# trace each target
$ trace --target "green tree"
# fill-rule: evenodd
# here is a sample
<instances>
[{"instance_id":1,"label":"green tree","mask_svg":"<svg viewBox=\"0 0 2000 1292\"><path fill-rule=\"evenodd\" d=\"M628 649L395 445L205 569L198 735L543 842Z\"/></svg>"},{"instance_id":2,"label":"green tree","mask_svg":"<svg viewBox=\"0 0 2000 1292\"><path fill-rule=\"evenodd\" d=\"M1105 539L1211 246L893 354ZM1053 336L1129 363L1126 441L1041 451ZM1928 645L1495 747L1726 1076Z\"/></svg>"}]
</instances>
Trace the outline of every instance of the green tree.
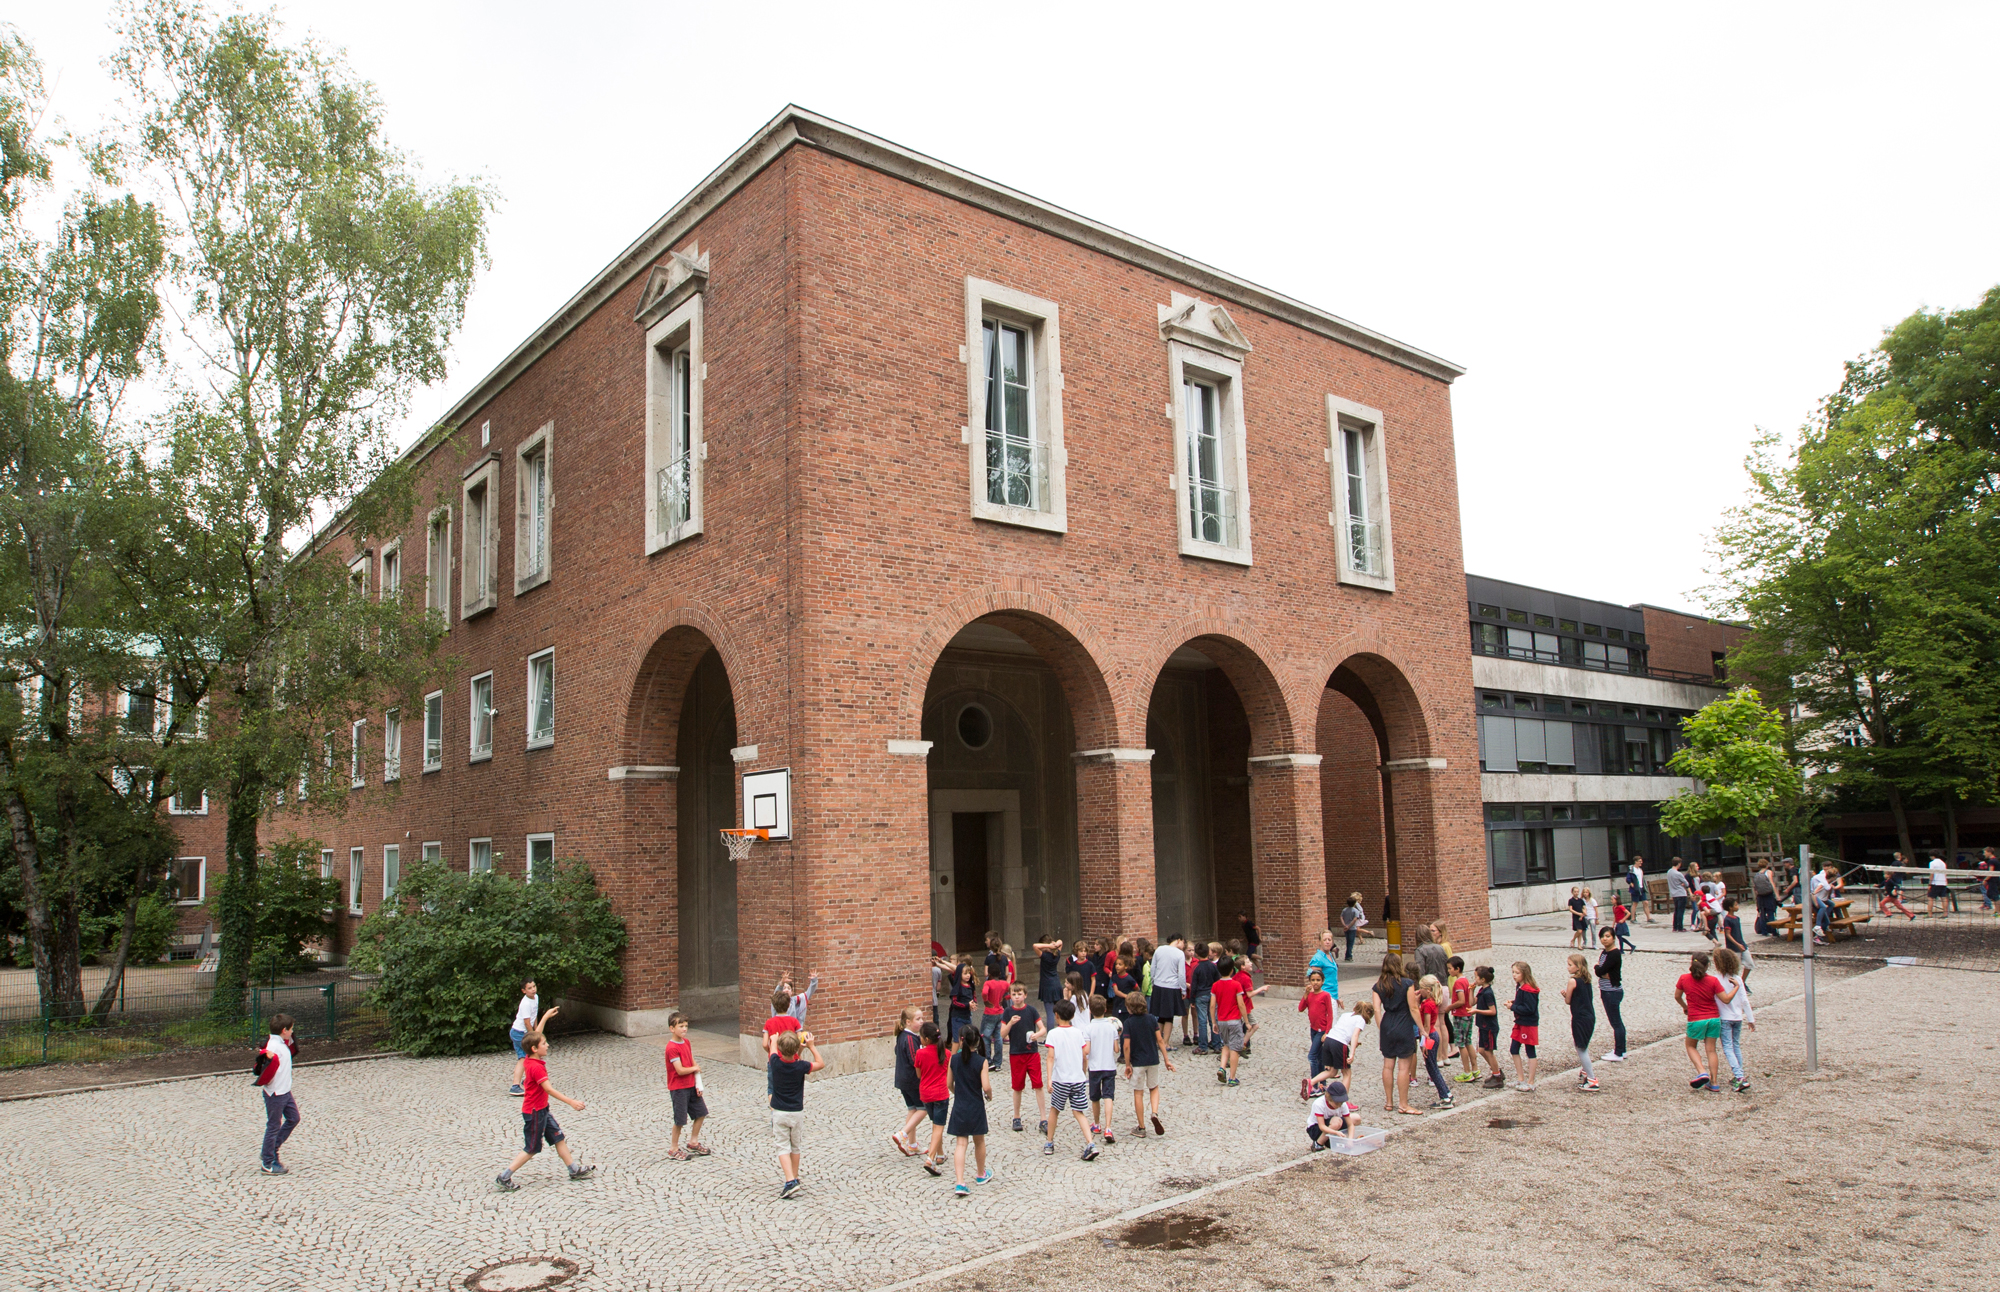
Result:
<instances>
[{"instance_id":1,"label":"green tree","mask_svg":"<svg viewBox=\"0 0 2000 1292\"><path fill-rule=\"evenodd\" d=\"M626 940L626 930L583 862L561 858L529 884L502 875L458 873L437 862L420 862L404 875L392 902L383 905L361 925L352 962L356 969L383 973L376 995L388 1013L399 1046L416 1054L467 1054L500 1045L522 982L532 978L548 999L555 999L583 981L607 987L620 981L618 954Z\"/></svg>"},{"instance_id":2,"label":"green tree","mask_svg":"<svg viewBox=\"0 0 2000 1292\"><path fill-rule=\"evenodd\" d=\"M1757 630L1735 661L1761 679L1794 716L1796 747L1823 775L1814 781L1847 801L1886 803L1905 853L1914 855L1909 819L1912 808L1932 805L1946 814L1949 847L1956 848L1956 807L1971 798L1991 798L2000 779L2000 530L1995 487L2000 481L2000 437L1993 432L2000 379L2000 287L1966 310L1916 314L1891 330L1878 350L1848 365L1847 377L1789 449L1775 436L1762 437L1751 460L1751 495L1716 535L1723 577L1716 598Z\"/></svg>"},{"instance_id":3,"label":"green tree","mask_svg":"<svg viewBox=\"0 0 2000 1292\"><path fill-rule=\"evenodd\" d=\"M1778 710L1764 705L1755 691L1744 685L1711 702L1681 723L1686 742L1667 762L1670 773L1699 780L1702 788L1683 792L1659 804L1662 831L1671 837L1684 837L1718 833L1733 844L1777 836L1796 821L1804 778L1787 751L1785 723Z\"/></svg>"},{"instance_id":4,"label":"green tree","mask_svg":"<svg viewBox=\"0 0 2000 1292\"><path fill-rule=\"evenodd\" d=\"M253 980L274 985L281 976L309 968L315 963L307 949L328 940L332 927L332 914L341 892L338 878L320 873L320 844L318 840L294 838L274 845L258 871L255 908L257 937L249 962Z\"/></svg>"},{"instance_id":5,"label":"green tree","mask_svg":"<svg viewBox=\"0 0 2000 1292\"><path fill-rule=\"evenodd\" d=\"M217 711L207 747L213 786L227 811L227 863L217 905L223 948L215 999L218 1014L240 1012L256 935L257 824L276 796L304 781L331 789L334 756L322 742L386 700L414 696L444 627L408 602L349 596L339 566L307 538L314 521L338 511L336 529L359 540L409 514L408 475L391 469L391 433L415 386L439 379L484 247L487 196L474 184L427 186L385 139L374 89L314 44L284 45L269 14L212 17L196 4L151 0L128 14L114 68L134 107L128 150L156 181L174 221L175 280L184 298L185 339L201 370L169 420L166 498L177 500L172 527L133 576L174 623L175 652L205 663ZM310 801L326 808L337 796L315 792Z\"/></svg>"},{"instance_id":6,"label":"green tree","mask_svg":"<svg viewBox=\"0 0 2000 1292\"><path fill-rule=\"evenodd\" d=\"M80 151L90 182L66 201L51 237L39 237L22 222L31 198L49 189L51 149L36 131L47 110L35 55L11 28L0 28L0 682L9 683L0 706L0 796L42 1003L67 1017L82 1013L81 957L86 891L94 889L124 911L119 953L96 1008L109 1009L136 926L138 901L158 881L162 838L155 819L178 727L134 732L103 701L140 682L149 664L145 642L109 572L110 557L144 509L136 437L118 421L125 393L154 355L165 250L160 221L153 207L105 190L117 177L103 152Z\"/></svg>"}]
</instances>

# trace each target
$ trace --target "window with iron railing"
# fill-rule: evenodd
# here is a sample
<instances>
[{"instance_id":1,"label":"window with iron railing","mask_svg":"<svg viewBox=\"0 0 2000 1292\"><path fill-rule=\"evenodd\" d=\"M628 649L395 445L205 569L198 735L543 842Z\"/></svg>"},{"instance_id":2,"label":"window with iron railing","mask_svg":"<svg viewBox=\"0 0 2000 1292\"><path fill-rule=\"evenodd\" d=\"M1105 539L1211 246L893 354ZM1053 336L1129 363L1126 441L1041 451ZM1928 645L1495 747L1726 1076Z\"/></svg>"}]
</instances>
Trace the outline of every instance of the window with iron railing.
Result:
<instances>
[{"instance_id":1,"label":"window with iron railing","mask_svg":"<svg viewBox=\"0 0 2000 1292\"><path fill-rule=\"evenodd\" d=\"M443 691L429 693L425 698L424 737L424 768L426 772L441 770L443 763Z\"/></svg>"},{"instance_id":2,"label":"window with iron railing","mask_svg":"<svg viewBox=\"0 0 2000 1292\"><path fill-rule=\"evenodd\" d=\"M1185 461L1190 531L1197 541L1228 547L1237 546L1237 492L1226 484L1227 447L1224 441L1220 391L1215 383L1188 378L1183 385L1186 434Z\"/></svg>"}]
</instances>

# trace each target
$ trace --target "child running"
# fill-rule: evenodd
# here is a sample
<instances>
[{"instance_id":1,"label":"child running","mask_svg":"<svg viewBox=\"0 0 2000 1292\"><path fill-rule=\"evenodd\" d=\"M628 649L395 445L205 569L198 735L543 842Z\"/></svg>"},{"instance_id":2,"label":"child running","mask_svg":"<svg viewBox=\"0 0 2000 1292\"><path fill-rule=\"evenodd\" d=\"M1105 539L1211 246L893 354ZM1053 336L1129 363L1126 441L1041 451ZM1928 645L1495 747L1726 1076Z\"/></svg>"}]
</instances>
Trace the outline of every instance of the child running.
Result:
<instances>
[{"instance_id":1,"label":"child running","mask_svg":"<svg viewBox=\"0 0 2000 1292\"><path fill-rule=\"evenodd\" d=\"M1577 1089L1594 1093L1600 1089L1592 1068L1589 1045L1594 1033L1596 1017L1592 994L1592 974L1583 954L1571 953L1567 959L1567 975L1562 994L1569 1007L1572 1038L1577 1054L1581 1072Z\"/></svg>"},{"instance_id":2,"label":"child running","mask_svg":"<svg viewBox=\"0 0 2000 1292\"><path fill-rule=\"evenodd\" d=\"M701 1130L708 1113L700 1086L700 1068L694 1057L688 1037L689 1018L677 1010L669 1017L670 1040L665 1047L664 1058L674 1122L668 1158L674 1161L688 1161L692 1157L707 1157L711 1152L701 1141ZM682 1128L689 1125L687 1149L680 1148Z\"/></svg>"},{"instance_id":3,"label":"child running","mask_svg":"<svg viewBox=\"0 0 2000 1292\"><path fill-rule=\"evenodd\" d=\"M919 1151L914 1140L915 1129L926 1118L926 1109L921 1094L921 1082L916 1064L916 1056L923 1043L915 1025L922 1013L917 1007L906 1007L899 1016L895 1045L894 1087L903 1097L906 1116L901 1129L890 1136L893 1145L905 1156L915 1155Z\"/></svg>"},{"instance_id":4,"label":"child running","mask_svg":"<svg viewBox=\"0 0 2000 1292\"><path fill-rule=\"evenodd\" d=\"M1473 1011L1477 1035L1476 1047L1479 1057L1490 1070L1490 1074L1481 1087L1487 1089L1503 1089L1506 1083L1503 1070L1497 1059L1498 1017L1497 997L1494 989L1495 973L1491 965L1477 966L1474 976L1477 982Z\"/></svg>"},{"instance_id":5,"label":"child running","mask_svg":"<svg viewBox=\"0 0 2000 1292\"><path fill-rule=\"evenodd\" d=\"M1003 1028L1007 1037L1013 1104L1012 1131L1023 1131L1021 1113L1024 1084L1031 1083L1039 1119L1039 1132L1046 1139L1048 1132L1048 1111L1044 1092L1039 1043L1046 1037L1046 1025L1037 1011L1027 1005L1025 985L1017 982L1012 988L1009 1006L1003 1016Z\"/></svg>"},{"instance_id":6,"label":"child running","mask_svg":"<svg viewBox=\"0 0 2000 1292\"><path fill-rule=\"evenodd\" d=\"M991 1097L990 1067L983 1052L985 1042L982 1032L967 1028L960 1034L958 1050L951 1060L952 1101L947 1131L954 1139L953 1155L955 1176L954 1194L959 1197L970 1196L965 1180L967 1140L972 1142L977 1172L974 1182L984 1185L993 1179L986 1166L986 1139L988 1124L985 1104Z\"/></svg>"},{"instance_id":7,"label":"child running","mask_svg":"<svg viewBox=\"0 0 2000 1292\"><path fill-rule=\"evenodd\" d=\"M1515 1088L1523 1092L1533 1090L1536 1076L1539 1021L1539 990L1534 981L1532 968L1527 962L1513 962L1512 973L1516 988L1511 1007L1514 1022L1510 1038L1510 1050L1517 1077ZM1523 1062L1525 1048L1525 1068Z\"/></svg>"},{"instance_id":8,"label":"child running","mask_svg":"<svg viewBox=\"0 0 2000 1292\"><path fill-rule=\"evenodd\" d=\"M1691 956L1688 971L1677 979L1674 995L1676 1004L1683 1008L1686 1018L1684 1048L1688 1058L1696 1073L1688 1084L1696 1091L1720 1092L1722 1088L1711 1079L1718 1069L1717 1044L1722 1031L1716 999L1722 984L1708 973L1711 958L1703 952ZM1701 1055L1704 1049L1706 1054L1706 1065Z\"/></svg>"},{"instance_id":9,"label":"child running","mask_svg":"<svg viewBox=\"0 0 2000 1292\"><path fill-rule=\"evenodd\" d=\"M1750 1084L1746 1077L1741 1050L1741 1035L1746 1026L1753 1032L1755 1027L1754 1012L1739 956L1725 947L1715 954L1715 967L1718 971L1720 984L1716 999L1721 1030L1720 1041L1722 1052L1732 1071L1732 1089L1739 1093L1748 1092Z\"/></svg>"},{"instance_id":10,"label":"child running","mask_svg":"<svg viewBox=\"0 0 2000 1292\"><path fill-rule=\"evenodd\" d=\"M1150 1124L1155 1135L1165 1135L1161 1117L1162 1071L1177 1071L1172 1061L1163 1054L1162 1032L1155 1017L1147 1012L1147 1001L1136 989L1127 999L1127 1012L1121 1044L1125 1078L1132 1088L1135 1110L1135 1138L1145 1138L1150 1101Z\"/></svg>"},{"instance_id":11,"label":"child running","mask_svg":"<svg viewBox=\"0 0 2000 1292\"><path fill-rule=\"evenodd\" d=\"M544 1144L553 1145L572 1181L585 1179L595 1171L594 1165L579 1165L573 1156L564 1133L550 1111L550 1100L563 1102L577 1112L584 1111L586 1105L561 1093L554 1088L547 1071L548 1039L538 1032L530 1032L524 1039L523 1081L524 1095L521 1110L523 1121L523 1149L496 1179L496 1186L503 1192L517 1191L520 1186L513 1179L514 1173L539 1154Z\"/></svg>"},{"instance_id":12,"label":"child running","mask_svg":"<svg viewBox=\"0 0 2000 1292\"><path fill-rule=\"evenodd\" d=\"M1091 1123L1086 1118L1088 1082L1086 1065L1089 1041L1084 1030L1073 1025L1076 1010L1073 1001L1065 1000L1056 1005L1057 1027L1047 1035L1051 1055L1050 1110L1044 1154L1054 1155L1055 1139L1062 1112L1070 1111L1087 1141L1081 1160L1090 1161L1099 1156Z\"/></svg>"}]
</instances>

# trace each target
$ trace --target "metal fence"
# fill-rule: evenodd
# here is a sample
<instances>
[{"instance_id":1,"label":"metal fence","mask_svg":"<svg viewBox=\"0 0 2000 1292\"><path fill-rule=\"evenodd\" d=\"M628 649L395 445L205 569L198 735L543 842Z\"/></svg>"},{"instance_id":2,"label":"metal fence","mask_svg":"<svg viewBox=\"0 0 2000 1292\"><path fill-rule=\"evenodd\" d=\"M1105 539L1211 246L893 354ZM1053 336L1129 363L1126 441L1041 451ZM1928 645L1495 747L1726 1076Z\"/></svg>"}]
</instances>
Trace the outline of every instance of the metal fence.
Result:
<instances>
[{"instance_id":1,"label":"metal fence","mask_svg":"<svg viewBox=\"0 0 2000 1292\"><path fill-rule=\"evenodd\" d=\"M213 992L209 988L127 995L106 1015L67 1017L49 1007L0 1004L0 1068L60 1062L100 1062L199 1048L253 1048L264 1040L271 1018L280 1012L293 1017L297 1039L324 1042L359 1039L386 1031L386 1018L366 998L372 983L343 979L330 982L252 988L241 1018L223 1021L210 1015Z\"/></svg>"}]
</instances>

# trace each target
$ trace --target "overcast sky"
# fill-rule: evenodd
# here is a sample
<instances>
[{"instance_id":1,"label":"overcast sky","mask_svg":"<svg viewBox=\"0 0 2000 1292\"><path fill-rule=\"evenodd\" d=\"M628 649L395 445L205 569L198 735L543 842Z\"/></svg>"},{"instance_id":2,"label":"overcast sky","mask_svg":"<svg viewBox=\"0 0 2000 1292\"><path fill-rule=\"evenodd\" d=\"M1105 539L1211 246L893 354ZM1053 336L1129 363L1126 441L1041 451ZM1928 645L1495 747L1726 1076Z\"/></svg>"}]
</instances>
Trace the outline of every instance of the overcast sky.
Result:
<instances>
[{"instance_id":1,"label":"overcast sky","mask_svg":"<svg viewBox=\"0 0 2000 1292\"><path fill-rule=\"evenodd\" d=\"M1451 6L733 5L293 0L276 6L292 29L336 44L384 96L391 139L437 175L480 176L498 191L489 270L479 282L449 380L418 399L410 439L786 102L795 102L1289 294L1467 367L1453 393L1466 558L1470 571L1598 598L1701 608L1707 533L1742 492L1742 458L1757 427L1794 428L1884 328L1916 309L1966 306L2000 279L1992 53L2000 46L2000 5ZM60 113L76 128L95 124L112 98L99 62L114 44L107 0L7 7L45 59Z\"/></svg>"}]
</instances>

